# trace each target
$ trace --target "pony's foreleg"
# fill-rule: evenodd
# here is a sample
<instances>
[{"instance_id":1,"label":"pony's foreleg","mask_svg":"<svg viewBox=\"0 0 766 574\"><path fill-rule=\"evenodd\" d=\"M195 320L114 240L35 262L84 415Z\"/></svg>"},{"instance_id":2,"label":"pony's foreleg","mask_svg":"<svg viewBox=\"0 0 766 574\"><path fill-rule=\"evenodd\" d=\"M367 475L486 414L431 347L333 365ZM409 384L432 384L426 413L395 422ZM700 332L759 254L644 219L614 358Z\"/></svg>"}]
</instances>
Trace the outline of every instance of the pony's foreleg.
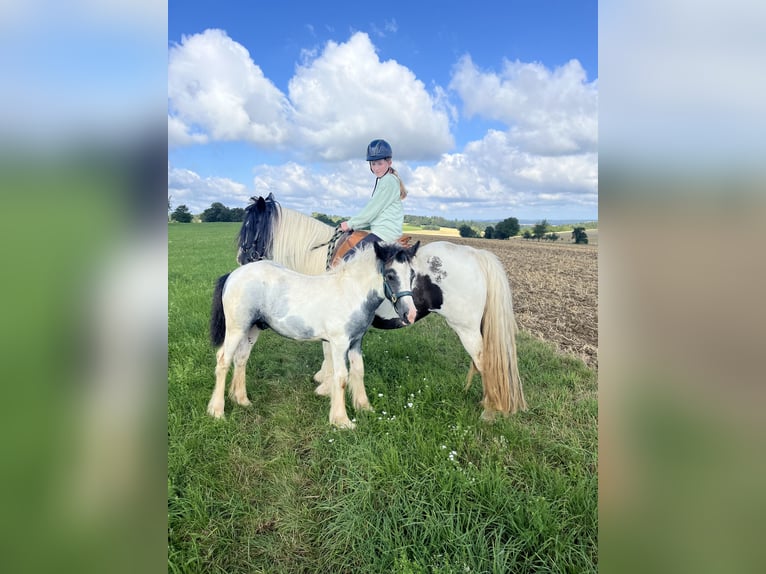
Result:
<instances>
[{"instance_id":1,"label":"pony's foreleg","mask_svg":"<svg viewBox=\"0 0 766 574\"><path fill-rule=\"evenodd\" d=\"M349 361L350 365L349 382L354 408L357 410L363 410L372 411L373 409L368 399L364 385L364 364L360 346L354 346L349 351Z\"/></svg>"},{"instance_id":2,"label":"pony's foreleg","mask_svg":"<svg viewBox=\"0 0 766 574\"><path fill-rule=\"evenodd\" d=\"M347 383L348 373L345 361L347 346L336 343L331 343L331 348L334 374L331 386L331 392L330 394L331 402L329 419L331 424L340 428L348 428L352 429L356 426L349 420L345 406L345 388Z\"/></svg>"},{"instance_id":3,"label":"pony's foreleg","mask_svg":"<svg viewBox=\"0 0 766 574\"><path fill-rule=\"evenodd\" d=\"M322 396L330 396L331 392L333 372L332 353L330 344L325 341L322 342L323 352L323 362L320 370L314 376L314 380L319 384L315 390L315 394Z\"/></svg>"},{"instance_id":4,"label":"pony's foreleg","mask_svg":"<svg viewBox=\"0 0 766 574\"><path fill-rule=\"evenodd\" d=\"M253 346L256 342L261 331L259 328L254 326L249 332L247 336L243 338L236 350L234 356L234 370L229 392L229 398L242 406L250 406L251 404L247 396L246 387L246 366Z\"/></svg>"},{"instance_id":5,"label":"pony's foreleg","mask_svg":"<svg viewBox=\"0 0 766 574\"><path fill-rule=\"evenodd\" d=\"M222 418L224 411L224 394L226 379L233 357L241 342L245 335L242 331L237 330L235 331L227 331L224 342L216 354L217 359L215 372L216 378L215 386L207 408L207 413L216 418Z\"/></svg>"}]
</instances>

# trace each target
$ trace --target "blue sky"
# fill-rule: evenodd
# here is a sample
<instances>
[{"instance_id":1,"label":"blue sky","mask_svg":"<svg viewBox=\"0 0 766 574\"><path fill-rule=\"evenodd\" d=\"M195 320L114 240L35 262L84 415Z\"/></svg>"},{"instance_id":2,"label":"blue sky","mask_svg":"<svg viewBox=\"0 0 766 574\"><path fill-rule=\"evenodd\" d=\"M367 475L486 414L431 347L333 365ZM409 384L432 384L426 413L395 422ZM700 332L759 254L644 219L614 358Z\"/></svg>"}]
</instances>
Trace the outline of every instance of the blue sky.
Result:
<instances>
[{"instance_id":1,"label":"blue sky","mask_svg":"<svg viewBox=\"0 0 766 574\"><path fill-rule=\"evenodd\" d=\"M405 213L461 219L597 219L598 112L597 2L558 1L388 2L370 5L357 2L270 2L266 10L258 2L170 2L168 6L168 111L169 133L168 191L173 206L184 204L197 214L217 200L230 207L245 206L250 195L272 192L282 204L301 211L351 216L365 205L375 181L363 159L369 140L383 137L394 147L394 163L410 193L404 204Z\"/></svg>"}]
</instances>

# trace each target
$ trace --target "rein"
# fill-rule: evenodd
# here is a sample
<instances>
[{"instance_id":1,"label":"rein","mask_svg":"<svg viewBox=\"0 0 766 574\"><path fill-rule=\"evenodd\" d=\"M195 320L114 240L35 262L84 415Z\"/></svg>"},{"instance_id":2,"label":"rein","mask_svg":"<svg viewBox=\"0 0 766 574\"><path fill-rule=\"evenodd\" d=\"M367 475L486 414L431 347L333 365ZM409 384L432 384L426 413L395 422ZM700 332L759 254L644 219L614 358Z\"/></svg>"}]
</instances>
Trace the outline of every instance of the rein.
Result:
<instances>
[{"instance_id":1,"label":"rein","mask_svg":"<svg viewBox=\"0 0 766 574\"><path fill-rule=\"evenodd\" d=\"M334 252L335 246L338 240L344 232L341 229L339 225L335 230L331 238L327 242L316 245L310 248L312 251L319 248L324 246L328 246L328 252L326 262L326 270L329 270L333 252Z\"/></svg>"}]
</instances>

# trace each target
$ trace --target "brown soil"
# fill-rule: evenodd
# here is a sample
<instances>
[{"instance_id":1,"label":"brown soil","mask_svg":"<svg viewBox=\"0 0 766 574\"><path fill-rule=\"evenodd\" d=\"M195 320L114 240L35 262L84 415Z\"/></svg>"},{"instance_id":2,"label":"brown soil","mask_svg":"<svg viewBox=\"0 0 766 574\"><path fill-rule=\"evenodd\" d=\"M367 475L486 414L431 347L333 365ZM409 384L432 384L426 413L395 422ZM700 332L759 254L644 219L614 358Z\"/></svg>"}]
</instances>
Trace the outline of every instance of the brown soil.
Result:
<instances>
[{"instance_id":1,"label":"brown soil","mask_svg":"<svg viewBox=\"0 0 766 574\"><path fill-rule=\"evenodd\" d=\"M438 240L444 240L491 251L497 255L505 267L513 293L515 315L521 329L541 339L554 344L561 352L576 356L593 368L598 368L598 320L597 309L598 293L597 244L577 245L561 242L557 244L517 238L506 240L473 239L456 237L440 237L412 234L413 238L426 243Z\"/></svg>"}]
</instances>

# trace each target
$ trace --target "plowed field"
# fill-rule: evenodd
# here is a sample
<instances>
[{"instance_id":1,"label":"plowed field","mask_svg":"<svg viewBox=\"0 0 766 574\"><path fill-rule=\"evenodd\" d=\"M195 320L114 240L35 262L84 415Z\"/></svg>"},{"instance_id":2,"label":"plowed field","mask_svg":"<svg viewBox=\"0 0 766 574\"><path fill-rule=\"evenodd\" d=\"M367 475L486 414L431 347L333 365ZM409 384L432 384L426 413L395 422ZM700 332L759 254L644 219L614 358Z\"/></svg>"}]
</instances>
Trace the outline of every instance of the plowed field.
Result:
<instances>
[{"instance_id":1,"label":"plowed field","mask_svg":"<svg viewBox=\"0 0 766 574\"><path fill-rule=\"evenodd\" d=\"M491 251L497 255L504 265L512 287L516 319L521 329L541 339L554 344L561 352L576 356L593 368L598 367L598 319L597 312L598 290L597 245L578 245L563 243L555 244L517 238L508 240L492 240L412 234L413 238L426 242L445 240Z\"/></svg>"}]
</instances>

